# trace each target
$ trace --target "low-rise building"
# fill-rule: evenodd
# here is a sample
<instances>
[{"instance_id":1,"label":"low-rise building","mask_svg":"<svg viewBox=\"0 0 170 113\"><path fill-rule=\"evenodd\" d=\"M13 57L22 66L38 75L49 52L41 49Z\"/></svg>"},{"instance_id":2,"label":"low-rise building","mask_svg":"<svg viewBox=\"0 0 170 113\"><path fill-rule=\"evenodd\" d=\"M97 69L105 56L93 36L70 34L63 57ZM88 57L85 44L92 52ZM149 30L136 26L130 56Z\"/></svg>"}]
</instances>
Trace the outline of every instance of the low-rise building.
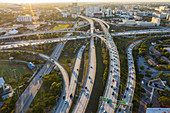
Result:
<instances>
[{"instance_id":1,"label":"low-rise building","mask_svg":"<svg viewBox=\"0 0 170 113\"><path fill-rule=\"evenodd\" d=\"M151 49L150 47L150 51L156 55L161 56L161 53L159 51L152 47Z\"/></svg>"},{"instance_id":2,"label":"low-rise building","mask_svg":"<svg viewBox=\"0 0 170 113\"><path fill-rule=\"evenodd\" d=\"M154 60L149 58L148 60L147 60L150 66L156 66L157 65L155 61Z\"/></svg>"},{"instance_id":3,"label":"low-rise building","mask_svg":"<svg viewBox=\"0 0 170 113\"><path fill-rule=\"evenodd\" d=\"M134 20L123 19L123 22L120 22L119 25L123 25L132 26L136 25L136 21Z\"/></svg>"},{"instance_id":4,"label":"low-rise building","mask_svg":"<svg viewBox=\"0 0 170 113\"><path fill-rule=\"evenodd\" d=\"M17 19L17 22L32 22L32 16L30 15L25 15L23 16L19 15Z\"/></svg>"},{"instance_id":5,"label":"low-rise building","mask_svg":"<svg viewBox=\"0 0 170 113\"><path fill-rule=\"evenodd\" d=\"M166 57L165 56L161 56L161 60L165 60L168 64L170 64L170 60Z\"/></svg>"},{"instance_id":6,"label":"low-rise building","mask_svg":"<svg viewBox=\"0 0 170 113\"><path fill-rule=\"evenodd\" d=\"M146 111L146 113L169 113L170 112L170 108L147 108Z\"/></svg>"},{"instance_id":7,"label":"low-rise building","mask_svg":"<svg viewBox=\"0 0 170 113\"><path fill-rule=\"evenodd\" d=\"M155 23L144 21L146 22L142 21L138 21L136 22L138 26L147 26L145 27L150 26L155 26Z\"/></svg>"},{"instance_id":8,"label":"low-rise building","mask_svg":"<svg viewBox=\"0 0 170 113\"><path fill-rule=\"evenodd\" d=\"M152 21L150 21L156 25L154 26L159 26L160 24L160 18L158 18L152 17Z\"/></svg>"}]
</instances>

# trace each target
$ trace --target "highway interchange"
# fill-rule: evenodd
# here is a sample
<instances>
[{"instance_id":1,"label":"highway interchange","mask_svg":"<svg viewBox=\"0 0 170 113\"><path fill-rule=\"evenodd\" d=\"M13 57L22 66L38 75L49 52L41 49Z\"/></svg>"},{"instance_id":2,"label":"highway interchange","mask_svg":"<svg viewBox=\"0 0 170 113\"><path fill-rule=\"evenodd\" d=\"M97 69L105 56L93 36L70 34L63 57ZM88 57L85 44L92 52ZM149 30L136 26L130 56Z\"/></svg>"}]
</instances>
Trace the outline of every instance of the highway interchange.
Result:
<instances>
[{"instance_id":1,"label":"highway interchange","mask_svg":"<svg viewBox=\"0 0 170 113\"><path fill-rule=\"evenodd\" d=\"M54 65L56 65L60 70L62 74L64 83L63 86L63 90L61 96L59 100L59 104L56 106L55 113L68 113L72 104L73 99L75 94L77 84L77 80L79 73L82 56L83 52L86 47L88 43L86 43L82 46L78 52L71 75L71 79L69 80L68 74L62 65L57 62L58 59L64 47L66 42L70 40L83 39L92 38L90 39L89 56L89 61L88 72L85 81L83 85L83 92L79 95L78 100L72 112L75 113L84 113L90 99L91 94L95 80L96 70L96 57L94 41L94 37L100 38L106 45L109 51L110 60L109 69L109 73L107 82L103 96L106 100L100 100L101 102L98 109L98 113L104 113L102 112L113 113L115 109L117 101L120 81L120 68L119 55L115 44L111 37L111 36L131 35L135 34L158 33L162 32L165 33L170 32L170 29L158 29L131 31L110 34L108 30L109 26L105 21L95 18L90 18L79 15L79 17L84 19L88 21L90 25L90 33L86 33L82 31L77 31L91 36L79 36L75 37L71 36L74 31L75 27L68 29L63 29L67 31L60 30L36 32L34 33L16 35L12 36L0 37L0 39L18 38L19 37L40 34L62 32L69 32L62 38L57 38L38 40L19 41L6 45L0 45L0 51L11 52L15 50L4 50L8 49L26 46L33 45L39 45L43 44L59 42L64 42L58 44L54 50L50 57L46 55L39 53L39 55L47 60L47 61L42 68L34 78L19 98L16 104L16 113L23 113L28 108L38 91L42 84L42 77L51 72ZM124 94L121 101L125 101L127 105L118 105L117 113L129 112L129 108L127 108L132 102L134 93L136 76L135 74L135 70L132 52L134 46L141 42L141 40L134 43L129 46L127 55L128 57L128 75L126 87ZM103 30L106 37L105 39L100 35L94 33L94 21L98 21L101 26ZM20 50L20 52L24 52L24 50ZM112 101L109 101L106 99L110 99ZM34 52L30 52L34 54Z\"/></svg>"}]
</instances>

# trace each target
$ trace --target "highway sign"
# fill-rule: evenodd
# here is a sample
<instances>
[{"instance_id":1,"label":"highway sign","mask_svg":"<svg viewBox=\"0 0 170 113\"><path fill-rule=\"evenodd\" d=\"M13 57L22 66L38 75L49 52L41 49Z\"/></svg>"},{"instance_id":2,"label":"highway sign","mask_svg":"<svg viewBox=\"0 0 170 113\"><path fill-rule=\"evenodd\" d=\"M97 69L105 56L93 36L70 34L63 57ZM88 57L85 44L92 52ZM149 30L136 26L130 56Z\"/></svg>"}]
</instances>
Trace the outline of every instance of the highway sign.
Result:
<instances>
[{"instance_id":1,"label":"highway sign","mask_svg":"<svg viewBox=\"0 0 170 113\"><path fill-rule=\"evenodd\" d=\"M107 99L107 101L112 102L112 99Z\"/></svg>"},{"instance_id":2,"label":"highway sign","mask_svg":"<svg viewBox=\"0 0 170 113\"><path fill-rule=\"evenodd\" d=\"M108 37L111 38L111 36Z\"/></svg>"},{"instance_id":3,"label":"highway sign","mask_svg":"<svg viewBox=\"0 0 170 113\"><path fill-rule=\"evenodd\" d=\"M126 102L124 101L120 101L120 104L125 105L126 105Z\"/></svg>"},{"instance_id":4,"label":"highway sign","mask_svg":"<svg viewBox=\"0 0 170 113\"><path fill-rule=\"evenodd\" d=\"M101 98L102 100L106 100L106 99L103 95Z\"/></svg>"},{"instance_id":5,"label":"highway sign","mask_svg":"<svg viewBox=\"0 0 170 113\"><path fill-rule=\"evenodd\" d=\"M106 38L106 36L103 37Z\"/></svg>"}]
</instances>

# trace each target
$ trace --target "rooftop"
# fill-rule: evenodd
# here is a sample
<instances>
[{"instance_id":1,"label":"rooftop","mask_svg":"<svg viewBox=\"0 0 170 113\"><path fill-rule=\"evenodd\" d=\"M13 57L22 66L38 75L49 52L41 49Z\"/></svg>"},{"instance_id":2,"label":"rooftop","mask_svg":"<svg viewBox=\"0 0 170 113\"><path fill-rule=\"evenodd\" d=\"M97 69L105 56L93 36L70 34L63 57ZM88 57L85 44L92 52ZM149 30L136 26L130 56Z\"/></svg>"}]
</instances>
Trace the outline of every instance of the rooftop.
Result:
<instances>
[{"instance_id":1,"label":"rooftop","mask_svg":"<svg viewBox=\"0 0 170 113\"><path fill-rule=\"evenodd\" d=\"M169 113L170 112L170 108L147 108L146 113Z\"/></svg>"}]
</instances>

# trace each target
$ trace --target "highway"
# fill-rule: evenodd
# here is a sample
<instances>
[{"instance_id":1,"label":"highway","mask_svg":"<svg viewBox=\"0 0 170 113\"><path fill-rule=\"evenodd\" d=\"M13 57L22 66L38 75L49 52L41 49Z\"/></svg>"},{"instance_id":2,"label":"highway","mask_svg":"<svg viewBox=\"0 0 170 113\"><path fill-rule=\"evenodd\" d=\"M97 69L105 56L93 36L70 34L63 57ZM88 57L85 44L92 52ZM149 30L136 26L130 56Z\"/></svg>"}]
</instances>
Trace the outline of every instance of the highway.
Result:
<instances>
[{"instance_id":1,"label":"highway","mask_svg":"<svg viewBox=\"0 0 170 113\"><path fill-rule=\"evenodd\" d=\"M83 89L84 89L80 94L77 101L75 106L72 112L73 113L84 113L88 104L88 103L90 99L91 94L93 87L95 79L96 71L96 54L94 42L94 38L91 38L90 42L89 55L89 62L88 71L86 76L85 81L83 85ZM89 18L84 16L80 16L79 14L79 17L84 19L88 21L90 24L90 33L93 34L94 32L94 25L93 20L92 20Z\"/></svg>"},{"instance_id":2,"label":"highway","mask_svg":"<svg viewBox=\"0 0 170 113\"><path fill-rule=\"evenodd\" d=\"M50 68L50 64L51 63L47 62L35 77L31 82L29 85L23 93L18 100L16 105L17 105L19 109L16 108L16 112L19 113L20 113L24 112L31 103L33 99L38 91L38 90L42 84L43 83L41 78L45 75L46 72L46 75L49 68L50 70L49 66ZM68 80L68 75L66 71L58 62L43 54L39 53L38 54L43 58L44 58L53 63L59 68L62 74L64 79L64 83L66 84L70 84L65 82L70 80ZM0 50L3 52L12 52L17 51L22 52L26 52L36 54L38 53L37 52L22 50ZM68 89L68 85L64 85L65 88L63 89L67 90ZM58 50L57 48L56 50ZM55 55L54 53L53 55Z\"/></svg>"},{"instance_id":3,"label":"highway","mask_svg":"<svg viewBox=\"0 0 170 113\"><path fill-rule=\"evenodd\" d=\"M109 68L108 78L104 93L103 97L106 99L104 100L103 101L101 97L100 104L100 105L98 109L98 113L104 113L102 112L113 113L114 111L116 106L118 94L120 81L120 67L119 56L116 45L115 44L111 38L111 36L108 30L101 20L99 19L93 18L93 20L98 21L101 26L105 34L106 38L107 39L105 39L100 36L97 37L100 37L102 41L103 40L109 50L110 61Z\"/></svg>"},{"instance_id":4,"label":"highway","mask_svg":"<svg viewBox=\"0 0 170 113\"><path fill-rule=\"evenodd\" d=\"M48 39L34 40L20 41L6 45L2 45L1 44L0 49L8 49L20 47L27 46L39 45L51 43L62 42L72 40L83 39L92 38L88 36L75 36L77 37L72 36L74 37L71 37L67 38L69 37L59 38ZM69 33L67 34L72 34L70 33Z\"/></svg>"},{"instance_id":5,"label":"highway","mask_svg":"<svg viewBox=\"0 0 170 113\"><path fill-rule=\"evenodd\" d=\"M68 91L66 95L62 95L62 100L60 100L59 104L56 109L55 113L68 113L72 104L73 99L75 94L77 84L79 73L81 61L83 52L86 47L88 43L86 43L79 49L74 65L73 70L72 70L70 83ZM65 101L62 101L63 100Z\"/></svg>"},{"instance_id":6,"label":"highway","mask_svg":"<svg viewBox=\"0 0 170 113\"><path fill-rule=\"evenodd\" d=\"M129 113L131 112L130 109L133 98L135 88L136 80L136 76L134 63L133 56L132 52L134 47L142 41L143 40L138 40L140 41L137 41L131 44L128 48L127 56L128 58L128 76L126 85L124 93L121 101L125 101L125 104L124 105L120 104L119 103L118 109L116 113Z\"/></svg>"},{"instance_id":7,"label":"highway","mask_svg":"<svg viewBox=\"0 0 170 113\"><path fill-rule=\"evenodd\" d=\"M127 31L123 32L111 33L111 36L117 36L130 35L144 34L157 33L166 33L170 32L170 28L166 28L168 29L149 29L141 30Z\"/></svg>"},{"instance_id":8,"label":"highway","mask_svg":"<svg viewBox=\"0 0 170 113\"><path fill-rule=\"evenodd\" d=\"M36 76L34 78L29 85L22 94L19 98L16 104L16 113L21 113L25 111L29 106L37 93L41 86L43 82L42 81L42 77L45 75L50 73L53 67L53 66L50 62L46 62L46 63ZM66 42L61 44L61 43L57 45L50 57L53 58L55 59L53 60L58 60L59 57L61 53L62 49L63 49ZM63 86L63 90L62 94L63 93L67 92L69 84L69 81L68 74L62 75L63 77L64 84ZM49 58L46 55L40 54L39 55L44 58ZM72 34L70 33L69 33L64 36L67 38ZM61 70L62 69L61 71L65 71L65 69L64 68L60 66ZM57 64L59 65L57 62L55 65ZM63 72L61 73L65 73L67 72Z\"/></svg>"},{"instance_id":9,"label":"highway","mask_svg":"<svg viewBox=\"0 0 170 113\"><path fill-rule=\"evenodd\" d=\"M90 42L90 46L89 63L88 70L85 81L83 85L84 92L81 92L81 93L73 110L72 113L84 113L88 104L90 98L94 83L96 71L96 56L95 52L94 39L91 39Z\"/></svg>"},{"instance_id":10,"label":"highway","mask_svg":"<svg viewBox=\"0 0 170 113\"><path fill-rule=\"evenodd\" d=\"M67 33L73 33L74 32L81 33L84 31L75 31L76 28L84 27L85 26L90 25L88 24L80 26L75 26L71 28L62 29L56 30L50 30L40 31L29 33L20 34L5 36L0 36L0 39L3 39L1 40L5 39L16 38L30 36L34 35L38 35L52 33L62 33L60 32Z\"/></svg>"}]
</instances>

